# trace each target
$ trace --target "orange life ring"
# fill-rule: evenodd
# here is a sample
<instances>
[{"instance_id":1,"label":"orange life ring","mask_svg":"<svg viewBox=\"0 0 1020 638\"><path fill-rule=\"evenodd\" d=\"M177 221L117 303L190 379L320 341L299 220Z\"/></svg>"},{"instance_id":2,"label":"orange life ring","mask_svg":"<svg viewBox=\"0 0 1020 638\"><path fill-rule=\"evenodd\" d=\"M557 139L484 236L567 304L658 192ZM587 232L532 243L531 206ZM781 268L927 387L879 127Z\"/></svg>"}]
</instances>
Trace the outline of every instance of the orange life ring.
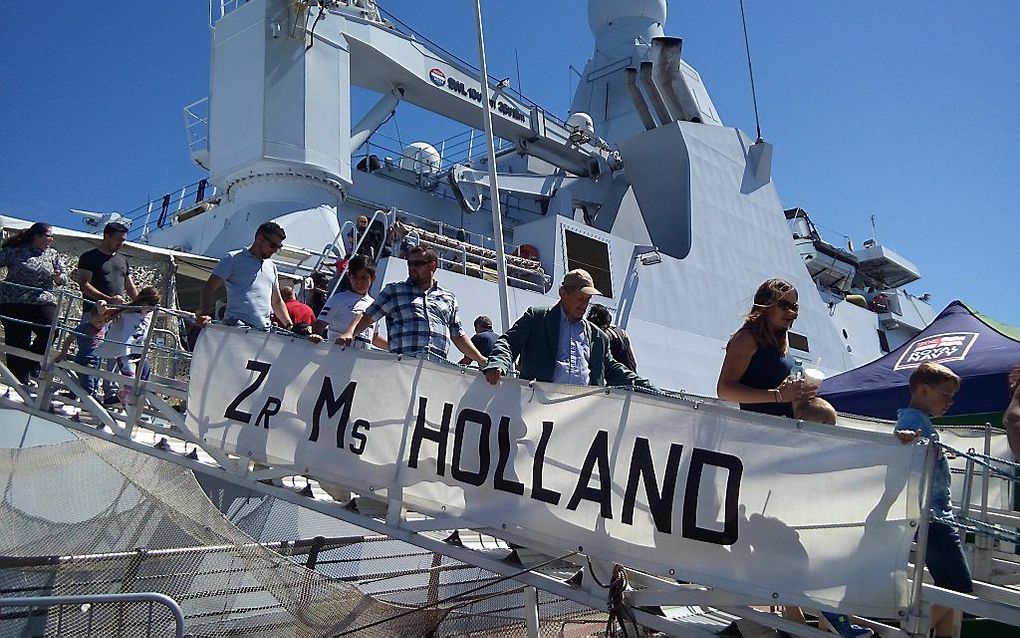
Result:
<instances>
[{"instance_id":1,"label":"orange life ring","mask_svg":"<svg viewBox=\"0 0 1020 638\"><path fill-rule=\"evenodd\" d=\"M537 261L539 260L539 253L536 247L530 244L525 243L519 245L512 255L522 258Z\"/></svg>"}]
</instances>

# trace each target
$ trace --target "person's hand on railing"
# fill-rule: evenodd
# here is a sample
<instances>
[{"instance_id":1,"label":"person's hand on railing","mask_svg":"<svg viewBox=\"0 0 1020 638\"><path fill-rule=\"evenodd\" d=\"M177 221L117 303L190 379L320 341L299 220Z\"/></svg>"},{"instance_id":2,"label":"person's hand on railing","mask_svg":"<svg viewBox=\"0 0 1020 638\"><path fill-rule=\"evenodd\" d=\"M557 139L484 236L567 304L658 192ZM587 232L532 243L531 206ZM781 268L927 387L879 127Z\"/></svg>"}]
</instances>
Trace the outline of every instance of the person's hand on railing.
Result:
<instances>
[{"instance_id":1,"label":"person's hand on railing","mask_svg":"<svg viewBox=\"0 0 1020 638\"><path fill-rule=\"evenodd\" d=\"M353 333L350 331L346 331L339 335L334 342L335 344L340 346L347 347L351 345L354 340Z\"/></svg>"},{"instance_id":2,"label":"person's hand on railing","mask_svg":"<svg viewBox=\"0 0 1020 638\"><path fill-rule=\"evenodd\" d=\"M306 337L310 342L316 344L321 343L325 340L322 336L316 333L309 333Z\"/></svg>"},{"instance_id":3,"label":"person's hand on railing","mask_svg":"<svg viewBox=\"0 0 1020 638\"><path fill-rule=\"evenodd\" d=\"M492 368L482 371L486 379L491 385L498 385L500 378L503 374L501 370L497 368Z\"/></svg>"},{"instance_id":4,"label":"person's hand on railing","mask_svg":"<svg viewBox=\"0 0 1020 638\"><path fill-rule=\"evenodd\" d=\"M204 328L212 322L212 316L198 312L195 320L195 324L200 328Z\"/></svg>"}]
</instances>

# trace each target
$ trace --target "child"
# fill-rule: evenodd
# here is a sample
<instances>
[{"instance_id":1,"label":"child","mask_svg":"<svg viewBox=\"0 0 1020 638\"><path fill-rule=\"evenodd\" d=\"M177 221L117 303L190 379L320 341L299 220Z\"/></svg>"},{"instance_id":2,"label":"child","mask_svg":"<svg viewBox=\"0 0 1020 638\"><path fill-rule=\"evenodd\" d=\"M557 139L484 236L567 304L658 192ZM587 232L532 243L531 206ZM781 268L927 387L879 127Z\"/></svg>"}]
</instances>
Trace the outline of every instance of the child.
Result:
<instances>
[{"instance_id":1,"label":"child","mask_svg":"<svg viewBox=\"0 0 1020 638\"><path fill-rule=\"evenodd\" d=\"M350 260L347 273L350 286L350 290L342 290L332 295L326 302L313 328L314 333L327 329L327 339L334 340L340 336L352 332L357 325L365 310L374 301L368 292L375 279L376 269L372 259L364 255L356 255ZM370 326L357 335L351 335L354 339L354 347L365 348L371 343L382 349L387 349L386 341L375 332L375 326Z\"/></svg>"},{"instance_id":2,"label":"child","mask_svg":"<svg viewBox=\"0 0 1020 638\"><path fill-rule=\"evenodd\" d=\"M811 422L829 425L835 425L837 421L837 412L830 403L819 397L793 402L794 418ZM844 638L860 638L873 635L872 630L849 622L849 617L845 615L831 612L822 612L822 615L834 631ZM787 617L798 619L796 614L788 614ZM801 612L800 617L804 617Z\"/></svg>"},{"instance_id":3,"label":"child","mask_svg":"<svg viewBox=\"0 0 1020 638\"><path fill-rule=\"evenodd\" d=\"M923 436L936 444L940 438L930 418L946 414L960 385L960 379L954 372L942 365L924 362L914 371L909 380L911 396L910 407L899 410L894 434L905 444ZM952 525L936 520L931 520L928 529L928 540L925 563L936 586L964 593L973 592L973 584L958 532ZM941 519L953 519L950 490L950 468L945 454L939 449L931 485L931 513ZM933 605L931 623L936 637L947 637L952 635L955 618L953 609Z\"/></svg>"},{"instance_id":4,"label":"child","mask_svg":"<svg viewBox=\"0 0 1020 638\"><path fill-rule=\"evenodd\" d=\"M130 379L137 377L145 381L149 375L148 362L141 355L153 314L153 308L160 303L160 292L155 288L150 286L141 289L133 302L129 305L112 311L112 320L107 330L105 340L94 352L96 357L116 359L116 370ZM118 398L122 405L126 406L134 402L133 389L125 384L118 392Z\"/></svg>"},{"instance_id":5,"label":"child","mask_svg":"<svg viewBox=\"0 0 1020 638\"><path fill-rule=\"evenodd\" d=\"M794 418L801 420L809 421L822 424L835 425L837 421L837 413L833 406L825 400L819 397L813 397L806 400L794 402L793 406L794 414Z\"/></svg>"},{"instance_id":6,"label":"child","mask_svg":"<svg viewBox=\"0 0 1020 638\"><path fill-rule=\"evenodd\" d=\"M103 339L108 319L108 310L104 300L99 300L83 315L73 334L67 336L56 359L58 363L66 359L72 340L77 343L76 353L73 360L76 364L91 368L98 368L99 358L93 354L99 346ZM99 382L98 378L78 371L76 374L82 387L94 398L98 398Z\"/></svg>"}]
</instances>

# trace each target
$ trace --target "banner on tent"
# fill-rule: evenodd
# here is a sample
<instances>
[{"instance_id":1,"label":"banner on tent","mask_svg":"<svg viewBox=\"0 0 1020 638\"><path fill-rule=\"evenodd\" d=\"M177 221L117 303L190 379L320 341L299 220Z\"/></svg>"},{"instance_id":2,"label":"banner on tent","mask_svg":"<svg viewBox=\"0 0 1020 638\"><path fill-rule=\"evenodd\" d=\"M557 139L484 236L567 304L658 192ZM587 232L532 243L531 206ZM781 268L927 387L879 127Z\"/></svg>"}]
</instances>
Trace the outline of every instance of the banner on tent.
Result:
<instances>
[{"instance_id":1,"label":"banner on tent","mask_svg":"<svg viewBox=\"0 0 1020 638\"><path fill-rule=\"evenodd\" d=\"M382 498L395 498L422 512L459 519L452 525L486 527L546 551L579 551L599 559L770 600L893 617L905 605L907 556L917 520L917 493L925 448L901 445L890 436L804 423L636 393L505 380L495 389L475 370L298 340L263 333L211 325L199 341L192 366L186 428L221 449Z\"/></svg>"}]
</instances>

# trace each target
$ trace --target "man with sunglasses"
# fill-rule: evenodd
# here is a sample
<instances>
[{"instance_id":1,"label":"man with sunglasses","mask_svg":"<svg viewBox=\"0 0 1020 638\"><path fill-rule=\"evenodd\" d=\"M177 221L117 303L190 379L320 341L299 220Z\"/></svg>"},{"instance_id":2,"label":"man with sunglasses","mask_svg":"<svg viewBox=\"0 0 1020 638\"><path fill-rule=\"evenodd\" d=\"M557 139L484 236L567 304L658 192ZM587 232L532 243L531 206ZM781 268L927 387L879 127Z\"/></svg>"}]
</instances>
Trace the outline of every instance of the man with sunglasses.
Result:
<instances>
[{"instance_id":1,"label":"man with sunglasses","mask_svg":"<svg viewBox=\"0 0 1020 638\"><path fill-rule=\"evenodd\" d=\"M246 249L232 251L217 264L201 292L201 307L198 313L200 326L210 322L218 291L222 287L226 286L227 302L224 323L262 329L270 327L270 315L274 313L282 327L289 328L293 325L290 315L280 293L277 268L271 257L282 248L286 234L276 222L266 222L258 227L252 245Z\"/></svg>"},{"instance_id":2,"label":"man with sunglasses","mask_svg":"<svg viewBox=\"0 0 1020 638\"><path fill-rule=\"evenodd\" d=\"M335 341L341 345L350 345L354 334L358 334L383 317L387 320L387 335L390 351L399 354L427 352L445 359L451 342L468 358L483 367L487 362L464 332L459 317L456 297L452 292L440 287L434 276L439 258L432 249L418 245L410 250L407 258L408 280L386 284L366 310L355 328L344 333Z\"/></svg>"}]
</instances>

